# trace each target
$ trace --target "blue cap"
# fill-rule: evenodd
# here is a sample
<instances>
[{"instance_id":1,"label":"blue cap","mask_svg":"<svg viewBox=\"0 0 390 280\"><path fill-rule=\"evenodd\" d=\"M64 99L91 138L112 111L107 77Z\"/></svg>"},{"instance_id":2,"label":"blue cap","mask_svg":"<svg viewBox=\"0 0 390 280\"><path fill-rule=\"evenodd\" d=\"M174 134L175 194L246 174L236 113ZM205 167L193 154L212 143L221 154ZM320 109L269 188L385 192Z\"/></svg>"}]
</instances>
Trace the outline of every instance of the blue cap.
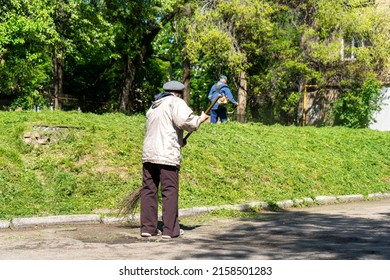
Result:
<instances>
[{"instance_id":1,"label":"blue cap","mask_svg":"<svg viewBox=\"0 0 390 280\"><path fill-rule=\"evenodd\" d=\"M227 76L223 75L219 75L221 76L218 78L222 79L227 80Z\"/></svg>"}]
</instances>

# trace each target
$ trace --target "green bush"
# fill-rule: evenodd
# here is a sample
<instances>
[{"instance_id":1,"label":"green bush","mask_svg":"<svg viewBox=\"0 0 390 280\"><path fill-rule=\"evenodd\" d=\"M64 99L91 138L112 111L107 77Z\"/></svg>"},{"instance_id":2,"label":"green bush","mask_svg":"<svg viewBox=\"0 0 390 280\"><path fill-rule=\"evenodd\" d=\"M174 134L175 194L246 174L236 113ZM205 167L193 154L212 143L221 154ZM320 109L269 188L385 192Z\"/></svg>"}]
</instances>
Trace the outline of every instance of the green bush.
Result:
<instances>
[{"instance_id":1,"label":"green bush","mask_svg":"<svg viewBox=\"0 0 390 280\"><path fill-rule=\"evenodd\" d=\"M352 128L367 128L372 121L375 113L380 109L382 102L381 87L379 81L370 78L365 81L361 87L355 85L352 90L341 94L335 105L334 111L335 119L335 125L340 125Z\"/></svg>"}]
</instances>

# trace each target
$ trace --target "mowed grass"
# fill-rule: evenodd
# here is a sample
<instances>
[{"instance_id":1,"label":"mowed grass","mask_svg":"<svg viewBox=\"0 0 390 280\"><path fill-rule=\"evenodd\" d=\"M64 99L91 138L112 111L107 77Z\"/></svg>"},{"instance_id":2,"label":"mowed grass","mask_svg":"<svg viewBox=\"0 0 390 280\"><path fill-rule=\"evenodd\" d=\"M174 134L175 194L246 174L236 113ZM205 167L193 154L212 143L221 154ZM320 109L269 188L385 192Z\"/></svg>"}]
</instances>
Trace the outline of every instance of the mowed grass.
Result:
<instances>
[{"instance_id":1,"label":"mowed grass","mask_svg":"<svg viewBox=\"0 0 390 280\"><path fill-rule=\"evenodd\" d=\"M230 122L216 125L206 123L188 139L188 145L182 149L183 159L180 175L180 208L243 203L257 201L276 202L281 200L328 195L366 194L381 192L390 192L390 133L364 129L357 130L340 127L301 127L267 126L257 123L245 123ZM0 112L0 219L19 217L105 212L114 212L125 195L140 186L142 174L141 154L146 121L143 115L128 116L121 114L107 114L101 115L56 111L40 112ZM24 132L35 132L51 140L44 145L26 144L23 139Z\"/></svg>"}]
</instances>

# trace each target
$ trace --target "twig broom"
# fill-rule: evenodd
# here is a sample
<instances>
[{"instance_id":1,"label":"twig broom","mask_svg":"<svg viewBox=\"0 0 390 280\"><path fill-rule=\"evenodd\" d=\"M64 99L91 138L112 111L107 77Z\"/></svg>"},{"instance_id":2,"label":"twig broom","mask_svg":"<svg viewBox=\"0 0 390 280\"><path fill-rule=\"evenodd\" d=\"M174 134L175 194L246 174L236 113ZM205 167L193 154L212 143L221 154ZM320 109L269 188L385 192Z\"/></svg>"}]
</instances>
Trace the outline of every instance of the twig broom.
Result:
<instances>
[{"instance_id":1,"label":"twig broom","mask_svg":"<svg viewBox=\"0 0 390 280\"><path fill-rule=\"evenodd\" d=\"M142 187L138 187L138 188L127 194L122 200L119 204L119 211L118 215L121 216L134 216L136 209L137 209L141 194ZM222 95L218 95L205 112L205 115L209 113L211 109ZM191 134L193 132L190 132L185 136L184 141L186 141Z\"/></svg>"}]
</instances>

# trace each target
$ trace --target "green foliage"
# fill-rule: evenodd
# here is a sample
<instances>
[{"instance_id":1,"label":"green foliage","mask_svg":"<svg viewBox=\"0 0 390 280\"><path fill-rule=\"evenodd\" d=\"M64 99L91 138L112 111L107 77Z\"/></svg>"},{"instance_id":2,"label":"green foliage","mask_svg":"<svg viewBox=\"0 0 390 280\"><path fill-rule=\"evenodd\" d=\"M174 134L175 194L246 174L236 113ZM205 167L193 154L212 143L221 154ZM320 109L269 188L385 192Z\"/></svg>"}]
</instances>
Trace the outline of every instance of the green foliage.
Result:
<instances>
[{"instance_id":1,"label":"green foliage","mask_svg":"<svg viewBox=\"0 0 390 280\"><path fill-rule=\"evenodd\" d=\"M262 51L263 42L268 40L272 34L272 24L270 20L270 16L273 11L273 7L266 1L246 1L228 0L203 5L202 0L195 12L191 23L188 27L189 32L186 43L188 47L188 54L190 58L194 63L202 60L219 68L217 74L229 72L236 74L248 67L250 62L247 57L253 53L259 55Z\"/></svg>"},{"instance_id":2,"label":"green foliage","mask_svg":"<svg viewBox=\"0 0 390 280\"><path fill-rule=\"evenodd\" d=\"M385 9L381 11L375 8L375 6L355 4L347 7L342 1L303 1L287 3L278 0L279 10L273 17L275 23L274 38L276 38L268 47L271 51L263 56L263 64L260 64L258 59L250 71L249 87L253 96L250 104L253 118L266 123L274 123L291 124L294 119L285 112L293 112L297 110L296 104L291 103L290 93L301 91L305 84L316 84L321 87L336 86L345 92L352 91L354 87L362 87L362 82L374 72L377 74L386 73L385 62L381 59L390 57L388 53L388 40L383 40L382 31L388 32L389 25L384 16ZM381 26L381 31L376 33L379 29L375 26ZM351 61L343 60L353 58Z\"/></svg>"},{"instance_id":3,"label":"green foliage","mask_svg":"<svg viewBox=\"0 0 390 280\"><path fill-rule=\"evenodd\" d=\"M0 94L12 95L18 98L16 102L22 105L26 108L30 108L37 104L42 105L42 98L37 95L45 95L45 87L50 82L51 68L51 59L50 54L45 46L51 41L55 41L57 37L52 27L53 21L49 14L50 9L46 9L46 1L42 0L38 1L15 1L6 2L0 11Z\"/></svg>"},{"instance_id":4,"label":"green foliage","mask_svg":"<svg viewBox=\"0 0 390 280\"><path fill-rule=\"evenodd\" d=\"M206 96L210 87L221 73L229 75L229 84L236 98L239 87L238 74L244 71L248 82L247 93L249 119L269 123L293 124L296 120L297 98L305 84L315 84L320 87L333 86L340 87L342 92L354 92L374 72L376 79L383 81L389 79L390 55L388 8L370 4L363 0L346 1L330 0L282 1L259 0L187 1L179 0L149 1L139 1L25 0L2 1L0 12L0 95L14 98L14 107L18 104L30 109L34 104L47 105L53 94L55 83L60 83L61 76L54 69L53 58L57 59L64 68L63 85L64 94L77 98L80 102L63 108L70 109L80 106L82 110L100 113L115 111L122 97L128 93L130 97L123 101L134 103L134 112L143 113L150 103L151 96L157 92L165 81L171 79L181 80L183 76L183 61L191 60L191 104L197 111L202 109L209 103Z\"/></svg>"},{"instance_id":5,"label":"green foliage","mask_svg":"<svg viewBox=\"0 0 390 280\"><path fill-rule=\"evenodd\" d=\"M367 79L360 88L357 84L352 90L341 94L334 107L335 125L342 125L353 128L367 128L374 119L375 112L379 111L382 104L381 85L376 79Z\"/></svg>"},{"instance_id":6,"label":"green foliage","mask_svg":"<svg viewBox=\"0 0 390 280\"><path fill-rule=\"evenodd\" d=\"M300 127L266 126L254 123L244 124L229 122L219 125L205 124L188 139L188 145L183 148L183 162L180 174L180 208L245 203L256 201L276 202L280 200L327 195L365 194L390 191L390 162L389 153L390 133L365 129L357 130L340 127ZM116 210L119 203L126 194L140 186L142 177L141 155L145 124L145 117L141 115L106 114L100 115L45 110L41 112L0 112L0 174L0 220L15 217L86 213L93 213L100 209ZM23 133L29 131L35 131L50 138L50 142L44 145L32 145L23 142ZM43 131L42 126L57 128L57 130Z\"/></svg>"}]
</instances>

